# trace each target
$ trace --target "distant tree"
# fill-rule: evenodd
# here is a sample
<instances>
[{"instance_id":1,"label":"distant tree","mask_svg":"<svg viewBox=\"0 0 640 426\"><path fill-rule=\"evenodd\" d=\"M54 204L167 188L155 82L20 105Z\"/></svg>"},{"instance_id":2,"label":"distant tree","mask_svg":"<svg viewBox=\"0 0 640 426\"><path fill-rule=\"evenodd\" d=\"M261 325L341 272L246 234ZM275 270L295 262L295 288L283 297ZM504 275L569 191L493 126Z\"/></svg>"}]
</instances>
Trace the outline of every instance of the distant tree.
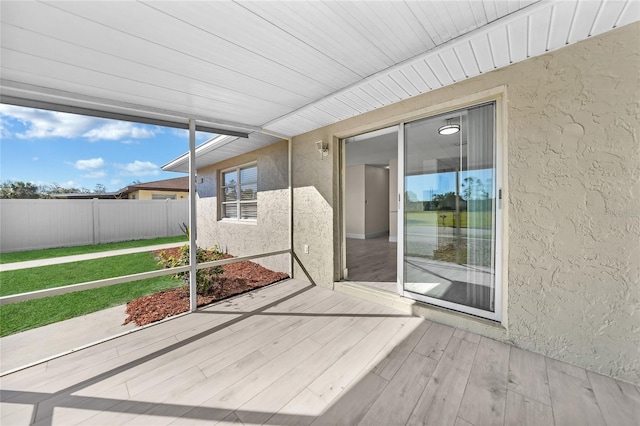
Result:
<instances>
[{"instance_id":1,"label":"distant tree","mask_svg":"<svg viewBox=\"0 0 640 426\"><path fill-rule=\"evenodd\" d=\"M65 188L54 182L48 185L38 186L29 182L15 181L8 180L0 184L0 198L5 199L50 199L55 194L91 193L101 194L107 192L104 184L97 184L93 191L86 188L71 187Z\"/></svg>"},{"instance_id":2,"label":"distant tree","mask_svg":"<svg viewBox=\"0 0 640 426\"><path fill-rule=\"evenodd\" d=\"M455 210L456 196L454 192L448 192L443 194L434 194L433 199L434 207L439 210Z\"/></svg>"},{"instance_id":3,"label":"distant tree","mask_svg":"<svg viewBox=\"0 0 640 426\"><path fill-rule=\"evenodd\" d=\"M462 183L462 194L463 198L467 201L474 200L484 200L488 198L488 193L485 189L484 185L481 179L472 177L466 177Z\"/></svg>"},{"instance_id":4,"label":"distant tree","mask_svg":"<svg viewBox=\"0 0 640 426\"><path fill-rule=\"evenodd\" d=\"M35 199L40 198L40 188L37 186L29 182L15 181L11 181L7 180L0 185L0 198L5 199Z\"/></svg>"},{"instance_id":5,"label":"distant tree","mask_svg":"<svg viewBox=\"0 0 640 426\"><path fill-rule=\"evenodd\" d=\"M46 186L41 187L40 192L41 198L52 198L53 195L58 194L66 194L87 193L91 193L92 191L86 188L70 187L65 188L54 182ZM98 184L97 187L102 184Z\"/></svg>"},{"instance_id":6,"label":"distant tree","mask_svg":"<svg viewBox=\"0 0 640 426\"><path fill-rule=\"evenodd\" d=\"M405 196L405 200L409 202L417 202L418 200L417 196L414 192L409 190L410 191L406 191Z\"/></svg>"},{"instance_id":7,"label":"distant tree","mask_svg":"<svg viewBox=\"0 0 640 426\"><path fill-rule=\"evenodd\" d=\"M47 192L51 194L54 193L61 193L65 191L65 189L55 182L52 183L44 188L45 192Z\"/></svg>"},{"instance_id":8,"label":"distant tree","mask_svg":"<svg viewBox=\"0 0 640 426\"><path fill-rule=\"evenodd\" d=\"M103 194L107 192L105 185L98 183L92 192L98 194Z\"/></svg>"}]
</instances>

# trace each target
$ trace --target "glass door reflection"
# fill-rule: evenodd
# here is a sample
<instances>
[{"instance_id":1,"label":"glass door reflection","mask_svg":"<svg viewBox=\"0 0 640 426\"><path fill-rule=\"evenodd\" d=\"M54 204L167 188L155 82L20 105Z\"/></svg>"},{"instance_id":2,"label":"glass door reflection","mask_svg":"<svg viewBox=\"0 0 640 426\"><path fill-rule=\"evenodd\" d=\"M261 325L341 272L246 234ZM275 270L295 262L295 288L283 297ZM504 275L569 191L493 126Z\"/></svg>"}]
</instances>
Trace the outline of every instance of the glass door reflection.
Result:
<instances>
[{"instance_id":1,"label":"glass door reflection","mask_svg":"<svg viewBox=\"0 0 640 426\"><path fill-rule=\"evenodd\" d=\"M495 157L495 104L491 103L443 115L405 124L404 222L403 285L405 295L449 308L489 317L495 310L495 226L496 222Z\"/></svg>"}]
</instances>

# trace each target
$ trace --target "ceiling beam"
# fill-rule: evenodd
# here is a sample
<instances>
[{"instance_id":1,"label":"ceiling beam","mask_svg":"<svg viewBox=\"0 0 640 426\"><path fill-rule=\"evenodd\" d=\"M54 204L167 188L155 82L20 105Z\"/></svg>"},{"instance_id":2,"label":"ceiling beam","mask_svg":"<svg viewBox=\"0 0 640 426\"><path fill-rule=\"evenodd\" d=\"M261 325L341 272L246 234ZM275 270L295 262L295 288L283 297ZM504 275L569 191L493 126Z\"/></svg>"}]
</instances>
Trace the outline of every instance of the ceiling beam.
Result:
<instances>
[{"instance_id":1,"label":"ceiling beam","mask_svg":"<svg viewBox=\"0 0 640 426\"><path fill-rule=\"evenodd\" d=\"M112 112L101 110L42 101L4 95L0 97L0 103L8 104L17 106L41 109L95 117L123 121L154 125L172 128L185 129L189 129L189 124L178 121L165 120L134 115ZM196 124L196 130L204 132L247 138L249 134L246 132L236 131L199 124Z\"/></svg>"}]
</instances>

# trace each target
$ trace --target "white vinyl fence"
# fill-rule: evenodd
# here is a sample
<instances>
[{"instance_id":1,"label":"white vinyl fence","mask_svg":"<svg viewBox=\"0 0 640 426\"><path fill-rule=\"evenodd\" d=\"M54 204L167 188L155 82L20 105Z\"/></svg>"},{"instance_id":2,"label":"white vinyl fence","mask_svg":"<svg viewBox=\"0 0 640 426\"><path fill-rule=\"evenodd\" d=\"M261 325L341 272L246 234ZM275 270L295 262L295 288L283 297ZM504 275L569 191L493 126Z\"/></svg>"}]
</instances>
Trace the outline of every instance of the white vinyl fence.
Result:
<instances>
[{"instance_id":1,"label":"white vinyl fence","mask_svg":"<svg viewBox=\"0 0 640 426\"><path fill-rule=\"evenodd\" d=\"M8 252L66 246L72 246L172 236L176 236L182 233L180 225L189 221L188 200L103 200L99 199L85 200L24 200L2 199L0 203L0 252Z\"/></svg>"}]
</instances>

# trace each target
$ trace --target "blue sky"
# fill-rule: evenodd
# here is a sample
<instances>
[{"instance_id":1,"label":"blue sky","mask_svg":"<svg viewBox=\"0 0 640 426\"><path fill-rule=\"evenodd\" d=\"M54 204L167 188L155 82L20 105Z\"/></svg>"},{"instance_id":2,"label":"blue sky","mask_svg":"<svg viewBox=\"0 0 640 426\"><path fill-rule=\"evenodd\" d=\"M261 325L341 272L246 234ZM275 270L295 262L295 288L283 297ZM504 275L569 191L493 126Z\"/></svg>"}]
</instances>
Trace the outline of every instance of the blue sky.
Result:
<instances>
[{"instance_id":1,"label":"blue sky","mask_svg":"<svg viewBox=\"0 0 640 426\"><path fill-rule=\"evenodd\" d=\"M180 177L185 174L161 171L161 166L188 151L188 132L184 130L83 116L0 104L0 178L2 182L9 180L30 182L37 185L48 185L54 183L66 188L73 187L92 189L98 184L105 185L108 191L115 191L137 180L144 182ZM200 144L215 135L197 132L196 143Z\"/></svg>"},{"instance_id":2,"label":"blue sky","mask_svg":"<svg viewBox=\"0 0 640 426\"><path fill-rule=\"evenodd\" d=\"M449 192L455 192L456 188L456 179L455 172L450 172L446 173L435 173L419 175L407 176L405 182L406 190L414 193L417 201L430 201L435 194L443 194ZM481 169L483 170L462 171L459 178L461 183L467 177L473 177L477 179L481 179L484 185L484 189L488 192L489 198L493 198L493 171L490 169Z\"/></svg>"}]
</instances>

